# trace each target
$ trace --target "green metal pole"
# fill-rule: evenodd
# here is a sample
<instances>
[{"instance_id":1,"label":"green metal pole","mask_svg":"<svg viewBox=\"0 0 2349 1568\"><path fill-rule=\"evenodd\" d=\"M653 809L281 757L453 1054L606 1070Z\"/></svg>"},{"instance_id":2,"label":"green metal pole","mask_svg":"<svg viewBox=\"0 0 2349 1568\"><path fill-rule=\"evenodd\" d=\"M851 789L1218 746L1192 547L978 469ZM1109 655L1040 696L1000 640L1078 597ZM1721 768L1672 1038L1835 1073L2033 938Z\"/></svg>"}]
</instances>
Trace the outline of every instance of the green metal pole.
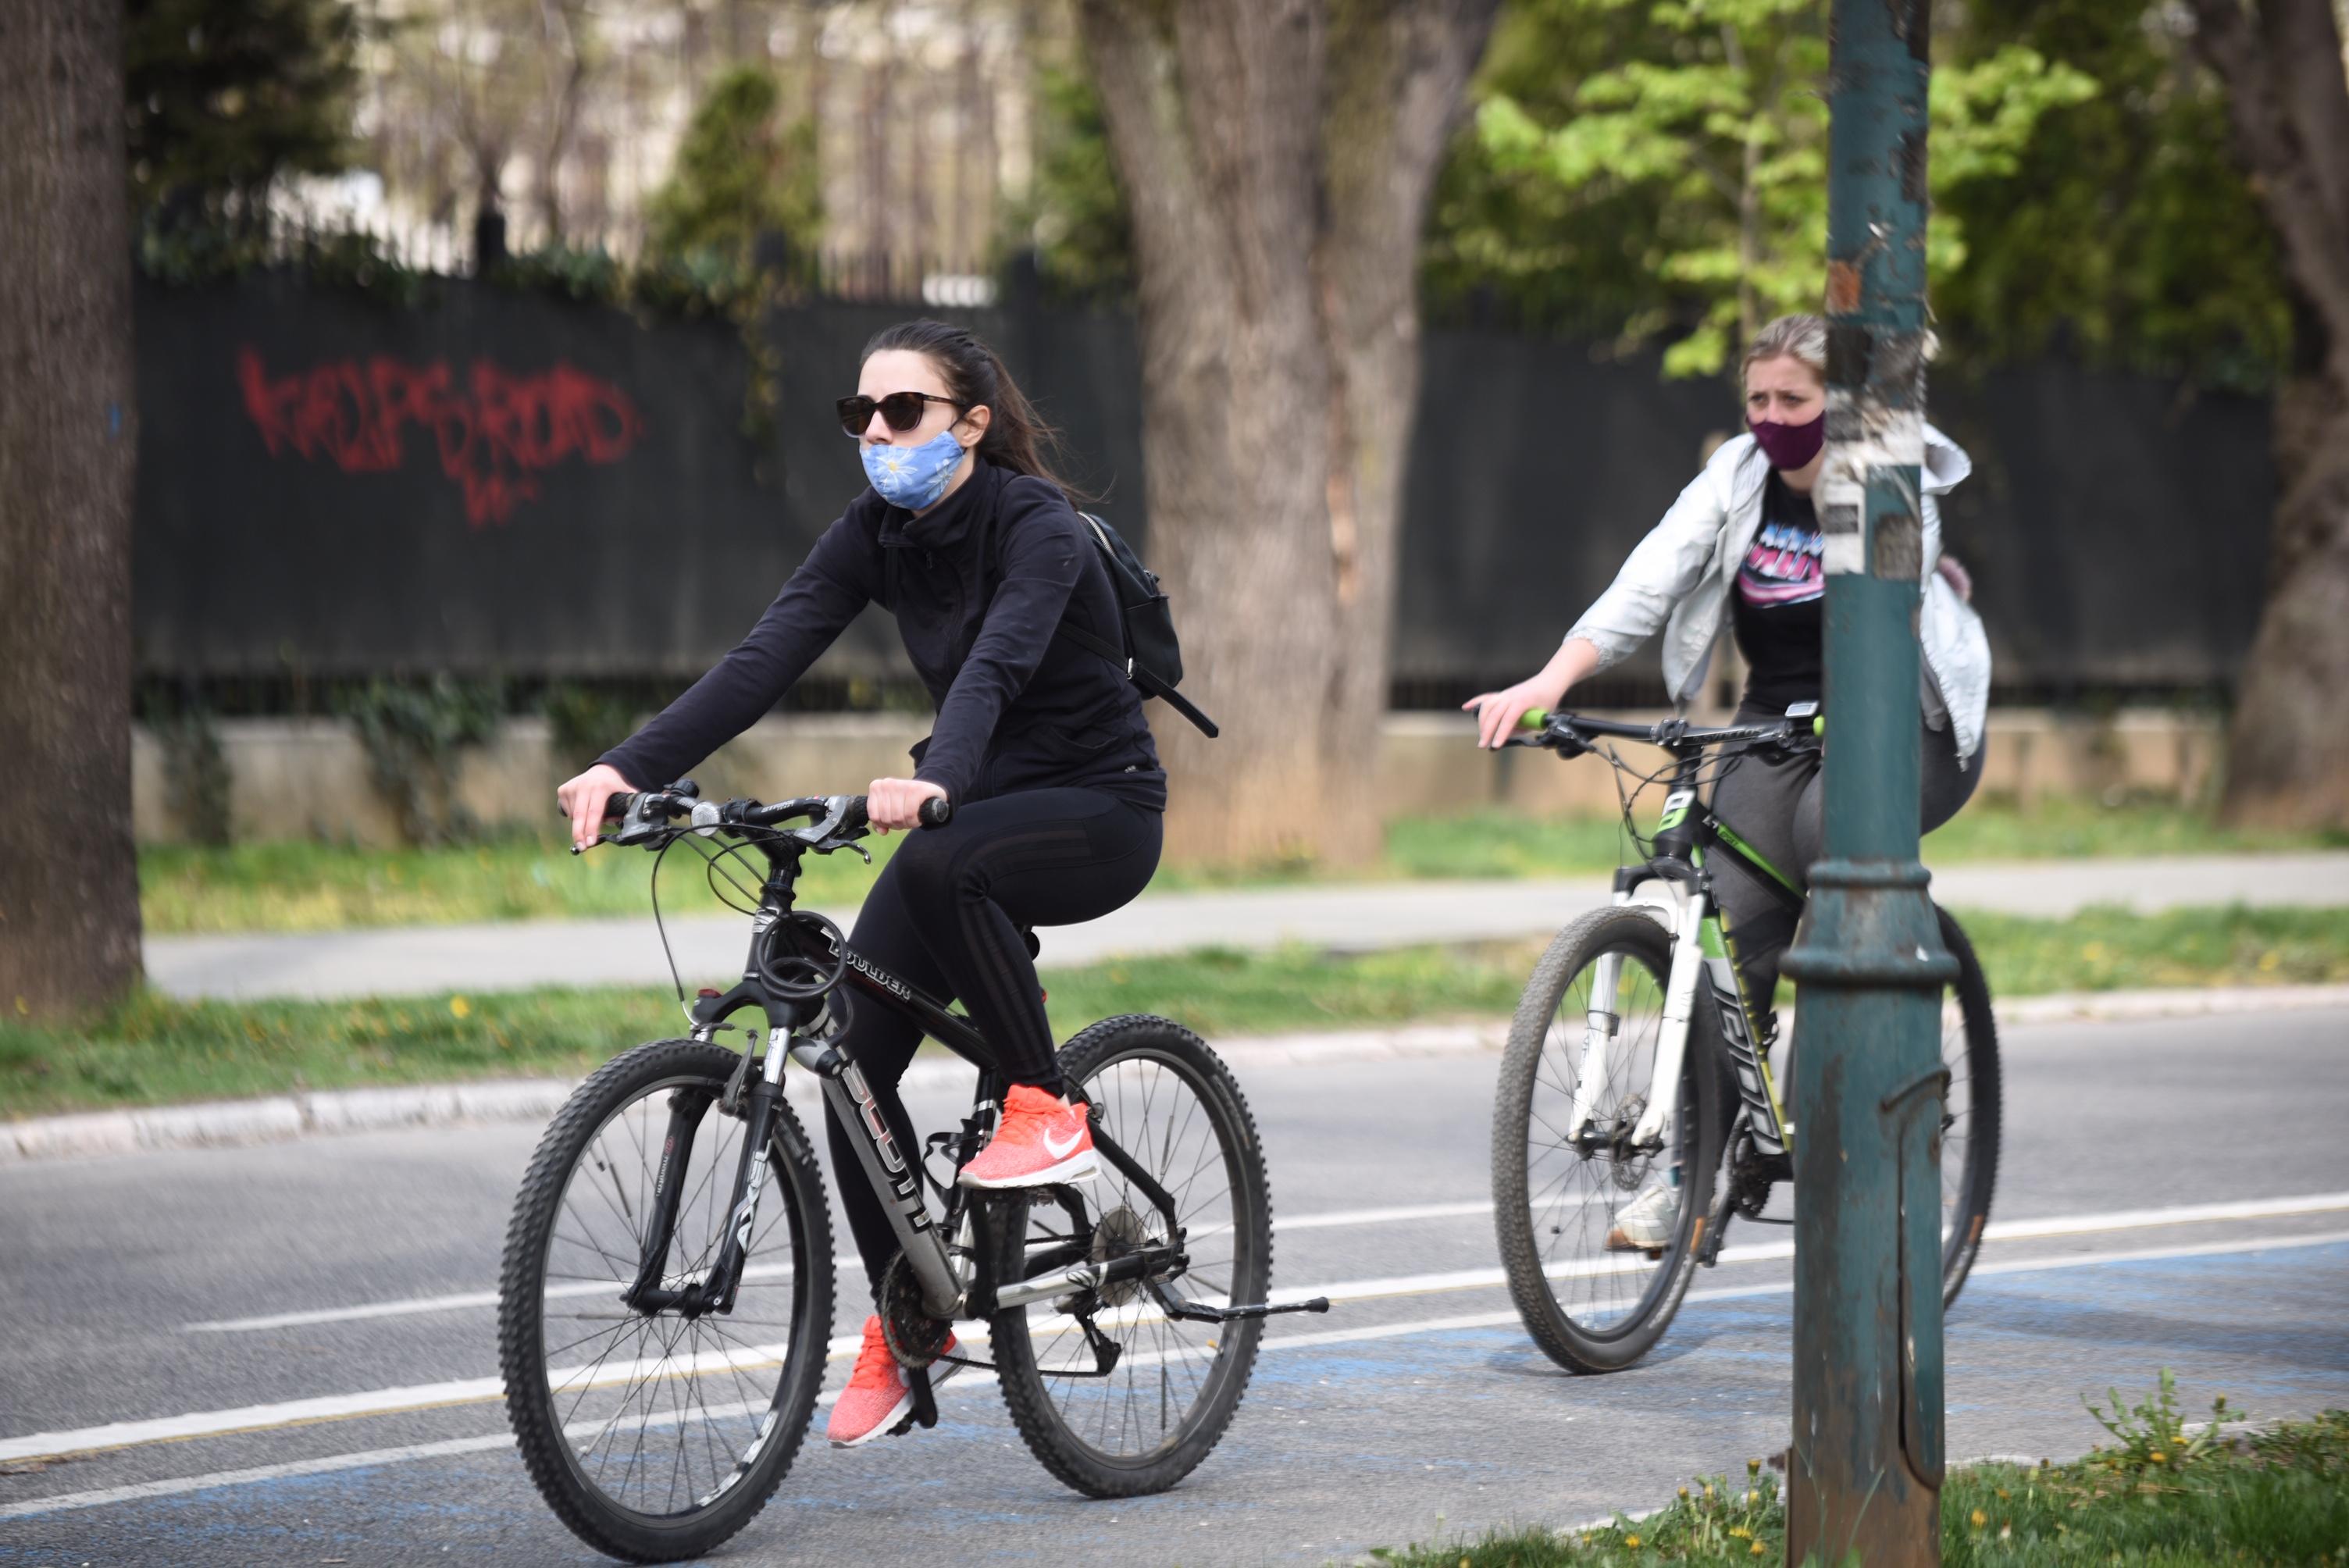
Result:
<instances>
[{"instance_id":1,"label":"green metal pole","mask_svg":"<svg viewBox=\"0 0 2349 1568\"><path fill-rule=\"evenodd\" d=\"M1816 492L1826 565L1825 859L1811 870L1807 923L1783 966L1801 985L1794 1057L1797 1243L1793 1439L1788 1468L1788 1562L1938 1564L1943 1418L1938 1161L1943 1090L1939 1044L1940 990L1956 970L1940 944L1919 853L1920 506L1926 294L1928 0L1833 0L1830 84L1827 459Z\"/></svg>"}]
</instances>

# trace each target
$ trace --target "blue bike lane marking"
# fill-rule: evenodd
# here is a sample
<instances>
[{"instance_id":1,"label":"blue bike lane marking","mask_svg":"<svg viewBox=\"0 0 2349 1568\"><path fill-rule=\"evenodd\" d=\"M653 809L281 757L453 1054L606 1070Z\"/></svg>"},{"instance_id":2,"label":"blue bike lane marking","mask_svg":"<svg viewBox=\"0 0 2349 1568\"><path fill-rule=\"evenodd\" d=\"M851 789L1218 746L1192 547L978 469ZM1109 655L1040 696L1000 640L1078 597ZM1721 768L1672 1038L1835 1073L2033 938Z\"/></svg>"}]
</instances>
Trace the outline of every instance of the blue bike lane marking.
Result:
<instances>
[{"instance_id":1,"label":"blue bike lane marking","mask_svg":"<svg viewBox=\"0 0 2349 1568\"><path fill-rule=\"evenodd\" d=\"M1162 1497L1095 1502L1062 1490L1034 1463L985 1381L948 1391L936 1430L853 1452L833 1452L812 1436L771 1503L721 1555L741 1563L1067 1560L1079 1554L1189 1563L1341 1559L1369 1546L1473 1534L1491 1524L1572 1522L1660 1502L1694 1474L1743 1478L1744 1461L1784 1446L1790 1301L1782 1284L1696 1294L1655 1353L1638 1368L1601 1378L1570 1377L1545 1360L1511 1321L1324 1344L1343 1330L1268 1344L1231 1432L1188 1482ZM2338 1302L2349 1294L2349 1243L2058 1266L2000 1260L1971 1282L1949 1324L1951 1452L2076 1454L2100 1436L2079 1402L2114 1387L2132 1401L2171 1367L2191 1415L2219 1393L2252 1418L2349 1404L2349 1341L2338 1330ZM319 1474L279 1475L75 1508L67 1495L16 1505L52 1510L0 1521L0 1564L473 1560L545 1563L601 1562L553 1521L499 1434L457 1439L475 1451L430 1454Z\"/></svg>"}]
</instances>

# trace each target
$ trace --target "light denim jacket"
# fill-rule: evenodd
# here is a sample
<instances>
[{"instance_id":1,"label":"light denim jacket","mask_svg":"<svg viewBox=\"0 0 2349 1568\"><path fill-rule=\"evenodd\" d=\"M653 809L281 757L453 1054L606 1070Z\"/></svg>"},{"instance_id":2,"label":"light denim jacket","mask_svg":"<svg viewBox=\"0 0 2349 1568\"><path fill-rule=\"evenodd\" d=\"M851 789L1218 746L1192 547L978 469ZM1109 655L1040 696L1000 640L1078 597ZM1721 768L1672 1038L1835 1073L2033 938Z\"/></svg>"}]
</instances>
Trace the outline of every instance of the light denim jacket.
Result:
<instances>
[{"instance_id":1,"label":"light denim jacket","mask_svg":"<svg viewBox=\"0 0 2349 1568\"><path fill-rule=\"evenodd\" d=\"M1700 693L1734 580L1760 524L1768 464L1749 433L1725 441L1652 531L1635 547L1615 581L1574 625L1567 639L1584 638L1598 649L1602 668L1619 662L1661 628L1663 675L1675 701L1685 705ZM1923 595L1919 619L1923 667L1920 697L1926 719L1935 728L1952 727L1960 759L1971 758L1982 740L1990 681L1991 655L1980 617L1934 570L1941 555L1941 525L1936 499L1971 473L1971 461L1961 449L1930 424L1925 427L1922 510Z\"/></svg>"}]
</instances>

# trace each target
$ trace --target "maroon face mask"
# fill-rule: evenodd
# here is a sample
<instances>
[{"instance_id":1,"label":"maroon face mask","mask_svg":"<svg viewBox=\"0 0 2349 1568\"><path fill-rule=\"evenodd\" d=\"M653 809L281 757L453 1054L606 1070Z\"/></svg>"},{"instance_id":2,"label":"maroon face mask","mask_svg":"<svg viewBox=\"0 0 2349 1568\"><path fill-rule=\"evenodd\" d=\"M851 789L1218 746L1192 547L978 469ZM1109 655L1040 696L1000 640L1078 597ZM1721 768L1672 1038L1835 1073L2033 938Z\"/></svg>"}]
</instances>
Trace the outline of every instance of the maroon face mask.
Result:
<instances>
[{"instance_id":1,"label":"maroon face mask","mask_svg":"<svg viewBox=\"0 0 2349 1568\"><path fill-rule=\"evenodd\" d=\"M1804 424L1791 425L1770 421L1749 421L1749 428L1774 468L1782 470L1800 469L1819 453L1824 442L1825 422L1823 414Z\"/></svg>"}]
</instances>

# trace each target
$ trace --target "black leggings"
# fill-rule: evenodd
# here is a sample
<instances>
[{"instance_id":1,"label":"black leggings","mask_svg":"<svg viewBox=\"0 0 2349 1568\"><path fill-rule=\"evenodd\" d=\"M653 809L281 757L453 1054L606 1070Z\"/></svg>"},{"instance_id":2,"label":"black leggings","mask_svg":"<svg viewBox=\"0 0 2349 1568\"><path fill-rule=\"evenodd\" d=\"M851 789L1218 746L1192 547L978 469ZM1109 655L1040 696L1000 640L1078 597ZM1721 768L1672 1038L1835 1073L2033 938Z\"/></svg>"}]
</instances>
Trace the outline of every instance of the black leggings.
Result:
<instances>
[{"instance_id":1,"label":"black leggings","mask_svg":"<svg viewBox=\"0 0 2349 1568\"><path fill-rule=\"evenodd\" d=\"M1823 839L1823 788L1820 756L1815 752L1773 765L1749 756L1736 760L1713 789L1713 806L1718 816L1771 863L1806 887L1810 867L1821 857ZM1749 997L1758 1013L1770 1012L1781 960L1799 921L1756 877L1725 854L1713 857L1716 894L1730 929ZM1981 779L1983 747L1964 761L1956 757L1952 729L1922 727L1920 761L1920 830L1929 832L1951 820L1969 799ZM1776 711L1741 707L1733 722L1739 725L1772 723L1781 717Z\"/></svg>"},{"instance_id":2,"label":"black leggings","mask_svg":"<svg viewBox=\"0 0 2349 1568\"><path fill-rule=\"evenodd\" d=\"M1008 1081L1059 1088L1055 1048L1034 964L1019 927L1070 924L1095 919L1125 905L1146 887L1160 858L1163 813L1095 789L1061 788L1014 793L958 807L948 827L910 832L877 879L856 921L850 944L858 954L942 1000L959 1000L999 1056L998 1068ZM889 1119L900 1150L917 1159L920 1148L896 1088L922 1037L916 1022L867 998L839 993L849 1004L843 1041ZM865 1179L853 1134L827 1111L833 1165L847 1216L874 1294L898 1243L883 1204Z\"/></svg>"}]
</instances>

